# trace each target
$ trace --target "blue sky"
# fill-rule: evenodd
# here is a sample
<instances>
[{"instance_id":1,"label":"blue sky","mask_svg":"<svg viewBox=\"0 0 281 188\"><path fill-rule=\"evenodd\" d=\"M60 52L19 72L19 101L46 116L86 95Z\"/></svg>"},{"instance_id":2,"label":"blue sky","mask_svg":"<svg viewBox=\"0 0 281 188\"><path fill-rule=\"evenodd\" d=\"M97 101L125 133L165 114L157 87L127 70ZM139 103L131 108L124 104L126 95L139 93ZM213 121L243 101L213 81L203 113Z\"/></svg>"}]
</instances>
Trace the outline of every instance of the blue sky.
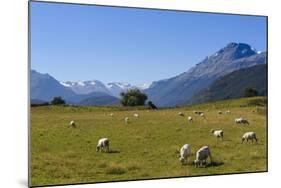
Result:
<instances>
[{"instance_id":1,"label":"blue sky","mask_svg":"<svg viewBox=\"0 0 281 188\"><path fill-rule=\"evenodd\" d=\"M43 73L48 73L61 81L81 81L97 79L105 83L115 81L128 82L134 84L150 83L150 82L175 76L185 71L208 56L214 53L231 42L240 42L247 43L261 52L266 50L266 17L200 13L127 8L117 8L109 7L31 2L31 68Z\"/></svg>"}]
</instances>

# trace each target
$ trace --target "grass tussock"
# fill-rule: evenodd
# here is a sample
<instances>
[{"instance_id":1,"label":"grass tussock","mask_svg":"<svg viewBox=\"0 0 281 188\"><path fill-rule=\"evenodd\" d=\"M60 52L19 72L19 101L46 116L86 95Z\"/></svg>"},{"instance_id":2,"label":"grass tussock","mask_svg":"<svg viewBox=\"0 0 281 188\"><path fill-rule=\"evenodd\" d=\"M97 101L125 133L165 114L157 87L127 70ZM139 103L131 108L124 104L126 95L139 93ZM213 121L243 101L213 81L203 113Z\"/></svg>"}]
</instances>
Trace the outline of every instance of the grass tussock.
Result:
<instances>
[{"instance_id":1,"label":"grass tussock","mask_svg":"<svg viewBox=\"0 0 281 188\"><path fill-rule=\"evenodd\" d=\"M127 165L126 167L128 171L137 171L141 169L141 166L138 164L133 162L128 164Z\"/></svg>"},{"instance_id":2,"label":"grass tussock","mask_svg":"<svg viewBox=\"0 0 281 188\"><path fill-rule=\"evenodd\" d=\"M112 164L107 167L106 168L106 174L115 175L121 175L125 173L126 173L126 168L124 166L116 164Z\"/></svg>"}]
</instances>

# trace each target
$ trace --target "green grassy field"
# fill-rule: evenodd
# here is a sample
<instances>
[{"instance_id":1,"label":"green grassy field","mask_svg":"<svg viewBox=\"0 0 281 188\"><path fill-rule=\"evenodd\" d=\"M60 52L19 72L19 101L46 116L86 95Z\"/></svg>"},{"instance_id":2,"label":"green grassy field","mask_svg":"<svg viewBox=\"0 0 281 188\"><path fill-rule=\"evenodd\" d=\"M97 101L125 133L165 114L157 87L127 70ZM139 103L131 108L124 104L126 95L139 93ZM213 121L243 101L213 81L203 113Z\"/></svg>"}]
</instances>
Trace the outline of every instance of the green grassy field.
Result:
<instances>
[{"instance_id":1,"label":"green grassy field","mask_svg":"<svg viewBox=\"0 0 281 188\"><path fill-rule=\"evenodd\" d=\"M194 176L216 174L267 171L267 138L266 111L263 98L245 98L241 99L223 101L193 106L158 110L154 111L141 108L101 107L79 107L53 106L31 107L31 182L32 186L42 185L113 181L186 176ZM179 151L184 143L190 144L192 151L191 159L194 160L196 151L204 145L209 145L215 165L204 168L196 168L191 164L182 166L179 160ZM96 153L97 140L107 136L110 140L110 153ZM259 140L257 144L241 143L241 136L248 131L255 131ZM211 129L224 129L224 141L217 140L210 132ZM251 122L249 126L235 125L234 118L245 117ZM201 110L205 112L206 119L194 114L192 110ZM75 120L78 128L69 128L69 120ZM231 114L218 115L218 110L224 111L230 110ZM194 123L188 123L187 116L193 116ZM127 115L130 119L129 124L125 124L124 119ZM180 111L186 114L184 118L177 115ZM139 113L139 118L133 117L133 113ZM257 108L257 113L251 111ZM114 113L113 118L108 114Z\"/></svg>"}]
</instances>

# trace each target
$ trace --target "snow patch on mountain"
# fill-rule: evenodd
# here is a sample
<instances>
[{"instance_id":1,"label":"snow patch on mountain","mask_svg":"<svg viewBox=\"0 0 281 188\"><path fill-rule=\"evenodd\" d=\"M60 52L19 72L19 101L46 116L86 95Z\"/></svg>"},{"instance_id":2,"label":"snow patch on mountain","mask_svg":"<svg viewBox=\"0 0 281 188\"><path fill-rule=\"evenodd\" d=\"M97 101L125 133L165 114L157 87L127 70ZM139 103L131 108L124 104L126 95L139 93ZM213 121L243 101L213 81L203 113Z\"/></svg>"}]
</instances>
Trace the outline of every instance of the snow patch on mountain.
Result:
<instances>
[{"instance_id":1,"label":"snow patch on mountain","mask_svg":"<svg viewBox=\"0 0 281 188\"><path fill-rule=\"evenodd\" d=\"M136 86L138 88L142 90L148 89L151 85L150 83L143 83L145 84L140 84Z\"/></svg>"},{"instance_id":2,"label":"snow patch on mountain","mask_svg":"<svg viewBox=\"0 0 281 188\"><path fill-rule=\"evenodd\" d=\"M66 87L71 87L71 85L66 83L67 82L59 82L60 84Z\"/></svg>"}]
</instances>

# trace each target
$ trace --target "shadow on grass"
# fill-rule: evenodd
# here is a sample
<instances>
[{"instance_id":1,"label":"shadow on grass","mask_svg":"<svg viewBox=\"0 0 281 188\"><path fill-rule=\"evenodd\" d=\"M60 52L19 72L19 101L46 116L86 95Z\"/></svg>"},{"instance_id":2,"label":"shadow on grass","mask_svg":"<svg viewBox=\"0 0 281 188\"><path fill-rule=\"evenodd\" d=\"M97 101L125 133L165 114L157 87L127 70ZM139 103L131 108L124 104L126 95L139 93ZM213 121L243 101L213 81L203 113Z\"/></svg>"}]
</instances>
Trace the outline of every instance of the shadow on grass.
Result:
<instances>
[{"instance_id":1,"label":"shadow on grass","mask_svg":"<svg viewBox=\"0 0 281 188\"><path fill-rule=\"evenodd\" d=\"M265 145L263 143L257 142L259 143L254 143L257 145Z\"/></svg>"},{"instance_id":2,"label":"shadow on grass","mask_svg":"<svg viewBox=\"0 0 281 188\"><path fill-rule=\"evenodd\" d=\"M245 144L252 145L264 145L264 143L258 142L245 142L240 144L244 144L247 145Z\"/></svg>"},{"instance_id":3,"label":"shadow on grass","mask_svg":"<svg viewBox=\"0 0 281 188\"><path fill-rule=\"evenodd\" d=\"M111 150L107 153L114 153L112 154L116 153L120 153L120 151L116 150Z\"/></svg>"},{"instance_id":4,"label":"shadow on grass","mask_svg":"<svg viewBox=\"0 0 281 188\"><path fill-rule=\"evenodd\" d=\"M222 162L211 162L213 163L209 163L205 166L208 167L217 167L225 164Z\"/></svg>"},{"instance_id":5,"label":"shadow on grass","mask_svg":"<svg viewBox=\"0 0 281 188\"><path fill-rule=\"evenodd\" d=\"M214 161L211 163L206 163L208 164L204 163L203 162L202 166L198 166L197 168L203 168L216 167L224 165L224 163L222 162L214 162ZM193 166L191 165L195 166L194 163L191 163L188 165Z\"/></svg>"}]
</instances>

